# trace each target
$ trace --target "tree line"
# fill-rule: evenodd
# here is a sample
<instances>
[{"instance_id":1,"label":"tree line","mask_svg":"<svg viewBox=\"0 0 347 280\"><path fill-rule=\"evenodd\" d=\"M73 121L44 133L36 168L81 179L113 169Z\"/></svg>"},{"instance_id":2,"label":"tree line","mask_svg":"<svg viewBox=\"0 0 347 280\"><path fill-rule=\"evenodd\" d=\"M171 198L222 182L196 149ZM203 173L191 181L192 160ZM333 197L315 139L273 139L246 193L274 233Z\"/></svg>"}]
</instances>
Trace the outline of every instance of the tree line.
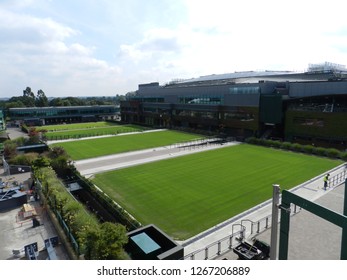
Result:
<instances>
[{"instance_id":1,"label":"tree line","mask_svg":"<svg viewBox=\"0 0 347 280\"><path fill-rule=\"evenodd\" d=\"M36 94L35 94L30 87L25 87L27 88L23 90L23 94L20 96L14 96L6 100L0 101L0 107L4 110L11 108L37 107L48 107L52 106L56 107L69 106L81 106L104 105L119 105L120 101L125 100L125 96L121 95L109 96L81 97L66 97L48 98L45 93L42 89L38 90Z\"/></svg>"}]
</instances>

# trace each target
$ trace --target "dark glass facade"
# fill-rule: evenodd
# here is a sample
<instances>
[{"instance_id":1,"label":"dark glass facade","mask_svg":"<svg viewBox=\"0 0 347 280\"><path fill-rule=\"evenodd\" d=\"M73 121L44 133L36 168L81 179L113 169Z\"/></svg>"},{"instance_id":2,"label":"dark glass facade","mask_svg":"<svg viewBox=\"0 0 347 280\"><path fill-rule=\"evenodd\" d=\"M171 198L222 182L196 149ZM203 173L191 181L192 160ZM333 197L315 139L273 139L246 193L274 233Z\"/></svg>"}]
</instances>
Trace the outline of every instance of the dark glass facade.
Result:
<instances>
[{"instance_id":1,"label":"dark glass facade","mask_svg":"<svg viewBox=\"0 0 347 280\"><path fill-rule=\"evenodd\" d=\"M328 146L346 149L347 135L347 73L323 72L325 73L303 73L270 75L256 77L253 72L251 77L247 77L218 80L200 80L193 82L180 82L162 86L157 83L140 85L135 96L129 98L121 103L121 117L124 122L148 125L155 127L180 128L186 128L204 130L214 134L222 133L242 139L251 136L262 137L307 143L319 143L323 146Z\"/></svg>"},{"instance_id":2,"label":"dark glass facade","mask_svg":"<svg viewBox=\"0 0 347 280\"><path fill-rule=\"evenodd\" d=\"M105 119L114 119L119 112L119 107L112 105L106 105L104 106L79 106L57 107L42 107L20 108L10 108L9 111L10 119L15 121L18 120L35 123L36 126L39 123L43 124L56 123L66 122L68 123L72 122L89 121L95 121Z\"/></svg>"}]
</instances>

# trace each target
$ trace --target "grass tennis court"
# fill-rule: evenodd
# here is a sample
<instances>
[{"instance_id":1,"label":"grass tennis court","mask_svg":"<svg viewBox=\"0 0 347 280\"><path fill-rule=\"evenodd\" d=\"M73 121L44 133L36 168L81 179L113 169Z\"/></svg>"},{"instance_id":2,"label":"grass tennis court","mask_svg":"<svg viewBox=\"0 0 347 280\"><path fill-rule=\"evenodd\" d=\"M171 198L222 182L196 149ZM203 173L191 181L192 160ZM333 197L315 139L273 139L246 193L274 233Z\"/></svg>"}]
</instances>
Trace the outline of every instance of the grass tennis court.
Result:
<instances>
[{"instance_id":1,"label":"grass tennis court","mask_svg":"<svg viewBox=\"0 0 347 280\"><path fill-rule=\"evenodd\" d=\"M119 124L113 122L109 122L103 121L101 122L95 122L79 123L67 124L49 125L37 127L37 129L43 129L49 131L49 132L54 131L64 131L80 129L89 129L93 128L119 126Z\"/></svg>"},{"instance_id":2,"label":"grass tennis court","mask_svg":"<svg viewBox=\"0 0 347 280\"><path fill-rule=\"evenodd\" d=\"M97 136L104 135L112 135L116 134L147 130L148 128L143 127L134 125L120 125L116 123L112 122L107 122L94 122L73 124L57 125L52 125L39 127L38 129L46 130L45 136L47 140L59 140L73 138L77 138Z\"/></svg>"},{"instance_id":3,"label":"grass tennis court","mask_svg":"<svg viewBox=\"0 0 347 280\"><path fill-rule=\"evenodd\" d=\"M258 204L272 197L272 184L276 183L280 184L282 189L289 189L342 163L341 161L256 146L242 144L239 145L166 160L124 169L99 174L95 175L94 183L114 199L143 224L153 223L175 238L182 240L189 238Z\"/></svg>"},{"instance_id":4,"label":"grass tennis court","mask_svg":"<svg viewBox=\"0 0 347 280\"><path fill-rule=\"evenodd\" d=\"M73 160L78 160L90 158L131 151L151 148L168 145L176 143L189 141L204 137L199 135L167 130L168 131L160 131L126 135L102 138L81 140L68 142L56 143L49 146L60 146L64 148Z\"/></svg>"}]
</instances>

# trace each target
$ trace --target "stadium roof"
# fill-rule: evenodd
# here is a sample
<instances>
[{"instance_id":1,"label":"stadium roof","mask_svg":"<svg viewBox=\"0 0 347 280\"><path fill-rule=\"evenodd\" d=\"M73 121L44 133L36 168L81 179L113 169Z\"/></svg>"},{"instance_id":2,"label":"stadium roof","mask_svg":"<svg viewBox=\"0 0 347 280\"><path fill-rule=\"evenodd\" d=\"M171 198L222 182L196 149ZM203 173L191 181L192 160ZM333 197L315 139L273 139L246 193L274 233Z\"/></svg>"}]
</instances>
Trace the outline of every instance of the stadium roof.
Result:
<instances>
[{"instance_id":1,"label":"stadium roof","mask_svg":"<svg viewBox=\"0 0 347 280\"><path fill-rule=\"evenodd\" d=\"M347 78L347 72L343 71L329 70L323 71L300 72L284 71L253 71L239 72L215 75L217 74L208 75L190 79L177 81L173 81L166 85L170 87L190 86L205 85L238 84L243 83L257 83L262 81L285 82L304 82L317 81L341 80Z\"/></svg>"}]
</instances>

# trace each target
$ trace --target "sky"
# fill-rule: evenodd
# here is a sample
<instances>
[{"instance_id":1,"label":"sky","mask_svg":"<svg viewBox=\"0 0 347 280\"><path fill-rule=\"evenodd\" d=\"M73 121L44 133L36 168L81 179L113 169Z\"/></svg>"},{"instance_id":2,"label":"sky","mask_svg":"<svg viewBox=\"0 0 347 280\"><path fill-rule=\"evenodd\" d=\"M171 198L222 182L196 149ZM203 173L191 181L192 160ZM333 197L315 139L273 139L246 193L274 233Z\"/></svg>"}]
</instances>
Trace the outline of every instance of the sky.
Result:
<instances>
[{"instance_id":1,"label":"sky","mask_svg":"<svg viewBox=\"0 0 347 280\"><path fill-rule=\"evenodd\" d=\"M88 96L108 96L121 95L137 90L139 84L157 82L162 85L174 80L195 78L205 75L231 73L238 71L276 70L305 71L310 63L320 63L329 62L347 65L347 22L345 12L345 4L343 0L317 1L303 0L184 0L0 0L0 98L21 96L25 87L30 87L35 94L40 89L44 91L47 97Z\"/></svg>"}]
</instances>

